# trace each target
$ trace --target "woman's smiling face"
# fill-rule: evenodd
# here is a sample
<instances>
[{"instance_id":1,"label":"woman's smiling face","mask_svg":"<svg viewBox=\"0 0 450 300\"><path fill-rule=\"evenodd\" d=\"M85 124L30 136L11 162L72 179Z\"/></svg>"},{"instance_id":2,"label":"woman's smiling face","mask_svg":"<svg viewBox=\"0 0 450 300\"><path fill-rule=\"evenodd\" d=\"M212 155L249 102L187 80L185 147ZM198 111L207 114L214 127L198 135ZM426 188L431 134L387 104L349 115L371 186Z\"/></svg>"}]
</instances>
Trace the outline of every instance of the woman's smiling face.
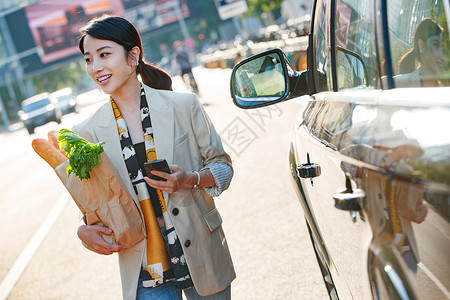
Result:
<instances>
[{"instance_id":1,"label":"woman's smiling face","mask_svg":"<svg viewBox=\"0 0 450 300\"><path fill-rule=\"evenodd\" d=\"M432 75L437 76L442 74L445 72L446 62L446 58L444 54L443 47L443 39L441 35L436 35L429 37L424 43L421 39L419 42L419 46L421 46L422 53L421 56L421 60L422 70L424 70L426 75Z\"/></svg>"},{"instance_id":2,"label":"woman's smiling face","mask_svg":"<svg viewBox=\"0 0 450 300\"><path fill-rule=\"evenodd\" d=\"M135 82L136 78L135 67L131 57L121 45L109 40L103 40L95 38L89 35L86 35L83 40L84 50L84 58L86 62L86 71L89 77L107 94L112 95L122 93L123 89Z\"/></svg>"}]
</instances>

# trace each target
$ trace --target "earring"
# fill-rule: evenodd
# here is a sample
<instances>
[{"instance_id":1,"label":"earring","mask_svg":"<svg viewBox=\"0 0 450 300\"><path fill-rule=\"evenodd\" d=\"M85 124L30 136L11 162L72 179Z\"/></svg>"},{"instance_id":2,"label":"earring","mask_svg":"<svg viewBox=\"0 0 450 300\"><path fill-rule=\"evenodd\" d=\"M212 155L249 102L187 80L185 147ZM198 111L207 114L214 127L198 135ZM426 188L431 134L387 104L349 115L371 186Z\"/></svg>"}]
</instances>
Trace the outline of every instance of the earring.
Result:
<instances>
[{"instance_id":1,"label":"earring","mask_svg":"<svg viewBox=\"0 0 450 300\"><path fill-rule=\"evenodd\" d=\"M422 48L421 50L420 48L419 53L422 54L423 52Z\"/></svg>"},{"instance_id":2,"label":"earring","mask_svg":"<svg viewBox=\"0 0 450 300\"><path fill-rule=\"evenodd\" d=\"M138 66L139 64L139 62L137 61L135 61L135 66Z\"/></svg>"}]
</instances>

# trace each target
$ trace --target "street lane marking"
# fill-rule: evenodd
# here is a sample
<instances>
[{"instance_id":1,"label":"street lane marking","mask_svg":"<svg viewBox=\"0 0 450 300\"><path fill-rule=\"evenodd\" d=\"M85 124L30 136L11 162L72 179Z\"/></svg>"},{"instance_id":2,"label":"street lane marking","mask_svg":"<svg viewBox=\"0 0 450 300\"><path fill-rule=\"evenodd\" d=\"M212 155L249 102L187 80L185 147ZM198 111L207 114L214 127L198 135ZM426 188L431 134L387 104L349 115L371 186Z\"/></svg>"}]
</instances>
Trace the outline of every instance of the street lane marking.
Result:
<instances>
[{"instance_id":1,"label":"street lane marking","mask_svg":"<svg viewBox=\"0 0 450 300\"><path fill-rule=\"evenodd\" d=\"M421 262L419 263L418 264L419 268L423 270L425 273L436 285L443 293L447 298L448 299L450 299L450 293L446 288L434 274Z\"/></svg>"},{"instance_id":2,"label":"street lane marking","mask_svg":"<svg viewBox=\"0 0 450 300\"><path fill-rule=\"evenodd\" d=\"M64 193L57 201L39 228L35 233L23 250L22 252L8 273L0 284L0 300L6 300L12 290L42 242L52 227L53 224L64 208L69 198L68 194Z\"/></svg>"}]
</instances>

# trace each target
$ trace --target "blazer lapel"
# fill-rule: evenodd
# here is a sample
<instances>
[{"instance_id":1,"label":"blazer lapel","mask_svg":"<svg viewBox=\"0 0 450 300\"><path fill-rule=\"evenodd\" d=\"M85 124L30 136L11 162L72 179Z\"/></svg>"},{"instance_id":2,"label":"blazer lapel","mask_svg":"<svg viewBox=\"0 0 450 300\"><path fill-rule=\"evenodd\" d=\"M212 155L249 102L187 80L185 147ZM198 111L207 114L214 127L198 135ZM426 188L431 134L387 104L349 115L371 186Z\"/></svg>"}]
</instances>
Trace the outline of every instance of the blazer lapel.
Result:
<instances>
[{"instance_id":1,"label":"blazer lapel","mask_svg":"<svg viewBox=\"0 0 450 300\"><path fill-rule=\"evenodd\" d=\"M170 105L160 96L158 92L150 87L144 86L147 102L148 103L154 136L156 154L158 159L166 159L169 165L173 163L174 127L174 108Z\"/></svg>"}]
</instances>

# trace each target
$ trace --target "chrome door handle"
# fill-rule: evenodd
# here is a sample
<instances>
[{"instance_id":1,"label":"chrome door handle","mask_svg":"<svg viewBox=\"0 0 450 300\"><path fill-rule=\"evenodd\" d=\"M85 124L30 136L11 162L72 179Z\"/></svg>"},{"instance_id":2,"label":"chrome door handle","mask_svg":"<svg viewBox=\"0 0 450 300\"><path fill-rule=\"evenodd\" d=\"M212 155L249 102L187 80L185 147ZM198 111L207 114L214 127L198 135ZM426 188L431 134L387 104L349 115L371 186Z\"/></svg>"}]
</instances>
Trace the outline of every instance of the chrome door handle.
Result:
<instances>
[{"instance_id":1,"label":"chrome door handle","mask_svg":"<svg viewBox=\"0 0 450 300\"><path fill-rule=\"evenodd\" d=\"M346 188L340 189L332 196L335 201L335 207L342 210L349 211L357 211L361 210L360 204L365 199L365 194L363 190L357 189L352 189L350 178L350 174L346 174Z\"/></svg>"},{"instance_id":2,"label":"chrome door handle","mask_svg":"<svg viewBox=\"0 0 450 300\"><path fill-rule=\"evenodd\" d=\"M303 164L301 164L301 165L297 167L297 173L300 178L313 178L321 175L321 169L320 165L307 162L309 163Z\"/></svg>"}]
</instances>

